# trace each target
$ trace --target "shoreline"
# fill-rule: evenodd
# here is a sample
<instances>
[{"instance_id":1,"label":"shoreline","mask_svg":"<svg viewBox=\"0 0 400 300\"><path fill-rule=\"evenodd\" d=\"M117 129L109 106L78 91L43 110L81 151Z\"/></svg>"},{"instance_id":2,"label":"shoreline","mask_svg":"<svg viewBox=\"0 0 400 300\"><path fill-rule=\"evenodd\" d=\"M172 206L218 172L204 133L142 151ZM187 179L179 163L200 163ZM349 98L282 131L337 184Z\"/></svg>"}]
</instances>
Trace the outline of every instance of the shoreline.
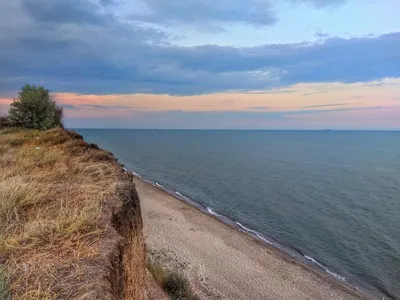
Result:
<instances>
[{"instance_id":1,"label":"shoreline","mask_svg":"<svg viewBox=\"0 0 400 300\"><path fill-rule=\"evenodd\" d=\"M247 228L238 222L217 213L209 207L199 202L181 194L177 191L169 190L157 182L142 178L140 174L133 172L134 178L134 183L146 186L147 189L153 189L165 195L163 197L170 197L184 205L191 207L197 212L213 220L217 221L220 225L225 226L232 230L238 234L243 235L255 242L260 246L269 251L279 259L288 263L298 266L311 275L315 275L332 286L357 299L379 299L380 296L374 295L345 281L344 277L331 271L327 267L296 249L292 249L285 247L272 239L264 236L260 233L254 230Z\"/></svg>"}]
</instances>

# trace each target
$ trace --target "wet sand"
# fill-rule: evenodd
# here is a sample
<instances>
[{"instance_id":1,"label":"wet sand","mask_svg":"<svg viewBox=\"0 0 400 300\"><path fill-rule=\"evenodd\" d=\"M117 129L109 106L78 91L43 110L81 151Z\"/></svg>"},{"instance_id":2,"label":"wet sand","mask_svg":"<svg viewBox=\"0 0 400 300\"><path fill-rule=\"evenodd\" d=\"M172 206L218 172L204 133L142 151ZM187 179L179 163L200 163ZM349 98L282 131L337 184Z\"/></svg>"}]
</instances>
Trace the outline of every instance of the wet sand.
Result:
<instances>
[{"instance_id":1,"label":"wet sand","mask_svg":"<svg viewBox=\"0 0 400 300\"><path fill-rule=\"evenodd\" d=\"M373 299L307 265L294 260L289 256L274 248L270 247L202 212L196 208L135 177L136 187L140 197L146 242L150 258L154 259L165 267L182 270L188 277L194 289L201 299L239 299L264 300L297 299Z\"/></svg>"}]
</instances>

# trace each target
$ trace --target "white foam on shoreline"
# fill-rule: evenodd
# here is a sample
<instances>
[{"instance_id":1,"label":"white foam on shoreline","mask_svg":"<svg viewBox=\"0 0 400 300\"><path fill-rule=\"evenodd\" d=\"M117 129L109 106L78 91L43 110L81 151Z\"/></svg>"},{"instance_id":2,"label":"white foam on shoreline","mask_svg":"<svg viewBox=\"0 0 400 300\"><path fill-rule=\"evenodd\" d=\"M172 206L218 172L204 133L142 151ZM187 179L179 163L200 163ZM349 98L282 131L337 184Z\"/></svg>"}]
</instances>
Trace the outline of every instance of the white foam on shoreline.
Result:
<instances>
[{"instance_id":1,"label":"white foam on shoreline","mask_svg":"<svg viewBox=\"0 0 400 300\"><path fill-rule=\"evenodd\" d=\"M165 189L165 187L157 182L155 182L156 186L162 189Z\"/></svg>"},{"instance_id":2,"label":"white foam on shoreline","mask_svg":"<svg viewBox=\"0 0 400 300\"><path fill-rule=\"evenodd\" d=\"M184 196L180 193L176 191L175 193L179 196L183 198L185 198L185 196Z\"/></svg>"},{"instance_id":3,"label":"white foam on shoreline","mask_svg":"<svg viewBox=\"0 0 400 300\"><path fill-rule=\"evenodd\" d=\"M322 268L328 273L338 279L344 282L346 281L346 278L333 272L327 268L327 267L320 263L318 261L311 257L306 255L304 255L305 258L310 261L316 264Z\"/></svg>"},{"instance_id":4,"label":"white foam on shoreline","mask_svg":"<svg viewBox=\"0 0 400 300\"><path fill-rule=\"evenodd\" d=\"M262 236L256 231L248 228L243 225L240 223L236 221L236 224L244 230L246 231L254 234L259 238L268 244L273 245L273 243Z\"/></svg>"},{"instance_id":5,"label":"white foam on shoreline","mask_svg":"<svg viewBox=\"0 0 400 300\"><path fill-rule=\"evenodd\" d=\"M132 174L137 177L139 178L143 178L142 177L140 174L133 171L132 170Z\"/></svg>"},{"instance_id":6,"label":"white foam on shoreline","mask_svg":"<svg viewBox=\"0 0 400 300\"><path fill-rule=\"evenodd\" d=\"M212 215L218 217L222 216L214 211L216 210L214 210L210 207L206 206L208 212Z\"/></svg>"}]
</instances>

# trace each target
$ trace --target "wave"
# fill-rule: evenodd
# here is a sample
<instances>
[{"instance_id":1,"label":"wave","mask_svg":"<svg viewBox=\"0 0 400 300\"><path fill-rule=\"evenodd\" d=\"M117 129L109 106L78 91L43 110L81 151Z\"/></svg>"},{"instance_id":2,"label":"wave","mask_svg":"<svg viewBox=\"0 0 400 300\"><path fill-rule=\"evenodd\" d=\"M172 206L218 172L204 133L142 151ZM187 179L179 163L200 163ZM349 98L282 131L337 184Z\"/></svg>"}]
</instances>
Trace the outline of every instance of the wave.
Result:
<instances>
[{"instance_id":1,"label":"wave","mask_svg":"<svg viewBox=\"0 0 400 300\"><path fill-rule=\"evenodd\" d=\"M140 174L133 171L132 170L132 174L137 177L139 178L143 178L142 177ZM125 170L126 170L126 169L125 168Z\"/></svg>"},{"instance_id":2,"label":"wave","mask_svg":"<svg viewBox=\"0 0 400 300\"><path fill-rule=\"evenodd\" d=\"M246 227L240 223L236 221L236 225L237 225L247 232L253 233L254 234L259 238L268 244L273 245L273 243L264 237L258 232L254 230L250 229Z\"/></svg>"},{"instance_id":3,"label":"wave","mask_svg":"<svg viewBox=\"0 0 400 300\"><path fill-rule=\"evenodd\" d=\"M208 212L213 215L216 216L222 216L217 213L211 208L207 206L205 206Z\"/></svg>"},{"instance_id":4,"label":"wave","mask_svg":"<svg viewBox=\"0 0 400 300\"><path fill-rule=\"evenodd\" d=\"M305 258L310 261L317 265L326 271L326 272L340 280L344 282L346 281L346 278L340 275L335 273L322 264L318 262L318 261L311 257L306 255L304 255Z\"/></svg>"},{"instance_id":5,"label":"wave","mask_svg":"<svg viewBox=\"0 0 400 300\"><path fill-rule=\"evenodd\" d=\"M155 185L160 188L163 189L165 189L165 187L157 182L155 182Z\"/></svg>"},{"instance_id":6,"label":"wave","mask_svg":"<svg viewBox=\"0 0 400 300\"><path fill-rule=\"evenodd\" d=\"M187 198L185 196L180 193L176 191L175 193L179 196L183 198Z\"/></svg>"}]
</instances>

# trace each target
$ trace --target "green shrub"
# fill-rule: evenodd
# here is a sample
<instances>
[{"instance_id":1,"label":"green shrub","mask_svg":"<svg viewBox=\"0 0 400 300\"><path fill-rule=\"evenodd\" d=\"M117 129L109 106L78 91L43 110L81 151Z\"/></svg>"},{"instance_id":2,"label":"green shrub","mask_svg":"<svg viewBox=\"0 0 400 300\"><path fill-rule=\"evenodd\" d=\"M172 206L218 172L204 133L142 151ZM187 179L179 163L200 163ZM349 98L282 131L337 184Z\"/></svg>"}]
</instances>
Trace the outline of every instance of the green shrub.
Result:
<instances>
[{"instance_id":1,"label":"green shrub","mask_svg":"<svg viewBox=\"0 0 400 300\"><path fill-rule=\"evenodd\" d=\"M9 119L8 116L6 116L0 115L0 129L2 128L9 127L11 124Z\"/></svg>"},{"instance_id":2,"label":"green shrub","mask_svg":"<svg viewBox=\"0 0 400 300\"><path fill-rule=\"evenodd\" d=\"M168 295L170 299L175 300L199 300L199 298L191 289L189 281L183 273L175 271L167 272L162 266L157 263L148 260L147 264L147 268L159 286L163 288Z\"/></svg>"},{"instance_id":3,"label":"green shrub","mask_svg":"<svg viewBox=\"0 0 400 300\"><path fill-rule=\"evenodd\" d=\"M25 85L18 94L18 95L10 106L8 120L15 126L34 129L45 130L57 127L63 127L62 121L63 117L63 110L61 107L57 107L55 102L51 98L51 96L48 90L41 86L29 85Z\"/></svg>"},{"instance_id":4,"label":"green shrub","mask_svg":"<svg viewBox=\"0 0 400 300\"><path fill-rule=\"evenodd\" d=\"M0 266L0 299L5 300L11 300L11 295L10 295L8 287L9 287L8 282L8 278L5 273L3 269Z\"/></svg>"},{"instance_id":5,"label":"green shrub","mask_svg":"<svg viewBox=\"0 0 400 300\"><path fill-rule=\"evenodd\" d=\"M147 268L159 286L163 287L167 274L166 272L159 264L148 261L147 266Z\"/></svg>"},{"instance_id":6,"label":"green shrub","mask_svg":"<svg viewBox=\"0 0 400 300\"><path fill-rule=\"evenodd\" d=\"M165 279L163 286L164 289L172 300L197 300L199 299L197 295L195 295L191 288L188 280L183 273L173 271L169 273Z\"/></svg>"}]
</instances>

